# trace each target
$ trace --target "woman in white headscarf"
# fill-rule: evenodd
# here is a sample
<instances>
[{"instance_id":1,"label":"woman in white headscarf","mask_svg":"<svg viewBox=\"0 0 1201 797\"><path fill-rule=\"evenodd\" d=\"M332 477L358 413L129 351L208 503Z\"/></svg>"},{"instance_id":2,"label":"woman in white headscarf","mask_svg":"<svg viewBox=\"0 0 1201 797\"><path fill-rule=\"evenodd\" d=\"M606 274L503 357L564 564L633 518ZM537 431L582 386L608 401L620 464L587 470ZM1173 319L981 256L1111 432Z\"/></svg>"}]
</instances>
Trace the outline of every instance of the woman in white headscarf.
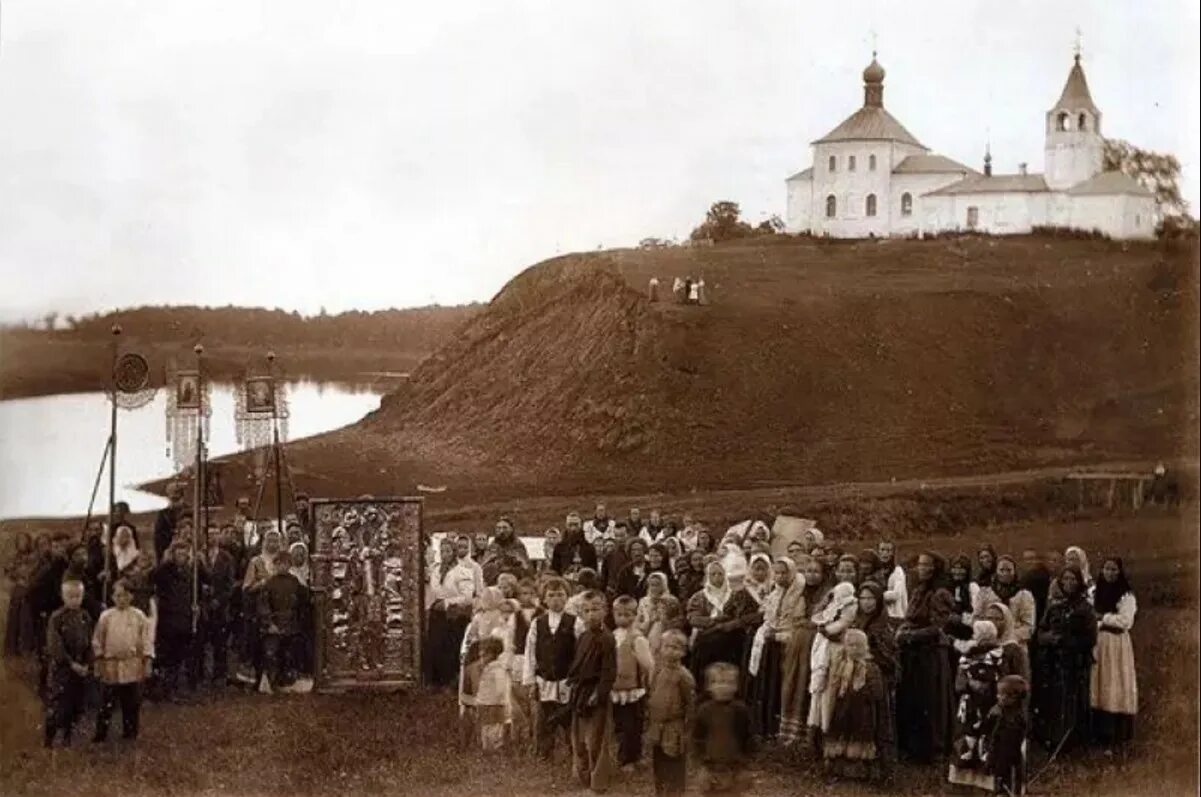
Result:
<instances>
[{"instance_id":1,"label":"woman in white headscarf","mask_svg":"<svg viewBox=\"0 0 1201 797\"><path fill-rule=\"evenodd\" d=\"M773 578L771 557L764 553L756 553L751 556L748 565L745 587L760 607L764 607L764 603L772 592L775 585Z\"/></svg>"},{"instance_id":2,"label":"woman in white headscarf","mask_svg":"<svg viewBox=\"0 0 1201 797\"><path fill-rule=\"evenodd\" d=\"M745 587L746 566L740 559L730 558L724 564L712 561L706 568L706 579L704 588L689 600L687 612L689 622L694 630L692 650L692 669L698 683L702 683L705 669L714 662L727 662L742 667L748 641L748 630L762 622L763 614L758 604Z\"/></svg>"}]
</instances>

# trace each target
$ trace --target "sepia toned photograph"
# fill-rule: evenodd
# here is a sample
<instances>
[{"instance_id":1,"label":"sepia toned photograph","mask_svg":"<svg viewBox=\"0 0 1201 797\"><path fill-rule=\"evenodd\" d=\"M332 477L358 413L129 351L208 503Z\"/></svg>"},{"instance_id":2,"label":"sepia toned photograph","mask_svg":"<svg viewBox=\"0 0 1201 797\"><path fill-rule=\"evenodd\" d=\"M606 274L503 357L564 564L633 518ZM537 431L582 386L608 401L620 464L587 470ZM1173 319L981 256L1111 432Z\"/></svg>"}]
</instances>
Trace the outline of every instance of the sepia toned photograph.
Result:
<instances>
[{"instance_id":1,"label":"sepia toned photograph","mask_svg":"<svg viewBox=\"0 0 1201 797\"><path fill-rule=\"evenodd\" d=\"M399 3L382 0L7 0L0 20L0 795L26 797L500 796L1169 797L1201 793L1201 91L1201 8L1176 0L842 2L654 0Z\"/></svg>"}]
</instances>

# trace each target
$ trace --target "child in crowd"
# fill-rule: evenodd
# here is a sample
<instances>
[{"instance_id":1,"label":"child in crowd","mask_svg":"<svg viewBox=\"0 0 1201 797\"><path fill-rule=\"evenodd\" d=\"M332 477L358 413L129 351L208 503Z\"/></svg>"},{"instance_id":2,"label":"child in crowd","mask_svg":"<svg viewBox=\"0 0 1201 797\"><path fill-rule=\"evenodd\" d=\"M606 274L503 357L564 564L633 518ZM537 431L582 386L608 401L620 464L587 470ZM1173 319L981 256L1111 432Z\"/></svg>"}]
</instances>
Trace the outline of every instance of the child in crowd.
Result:
<instances>
[{"instance_id":1,"label":"child in crowd","mask_svg":"<svg viewBox=\"0 0 1201 797\"><path fill-rule=\"evenodd\" d=\"M567 681L569 671L576 654L577 632L577 617L566 611L569 587L566 581L557 577L550 577L544 581L542 597L545 611L538 615L530 627L526 640L522 684L526 688L529 701L538 703L535 733L536 749L542 757L549 760L553 754L556 736L567 733L571 717L571 689Z\"/></svg>"},{"instance_id":2,"label":"child in crowd","mask_svg":"<svg viewBox=\"0 0 1201 797\"><path fill-rule=\"evenodd\" d=\"M530 627L530 622L517 599L508 599L502 606L502 614L505 619L504 641L505 649L502 657L508 672L510 685L509 706L509 720L513 741L522 742L532 737L533 715L531 702L527 699L526 692L521 686L525 670L525 649Z\"/></svg>"},{"instance_id":3,"label":"child in crowd","mask_svg":"<svg viewBox=\"0 0 1201 797\"><path fill-rule=\"evenodd\" d=\"M133 605L134 596L126 580L118 580L114 586L112 596L115 605L101 614L92 639L92 646L96 662L96 674L103 687L102 702L97 718L94 741L105 741L114 706L119 702L121 707L123 738L133 740L138 736L141 696L141 683L148 677L154 653L153 623L140 609Z\"/></svg>"},{"instance_id":4,"label":"child in crowd","mask_svg":"<svg viewBox=\"0 0 1201 797\"><path fill-rule=\"evenodd\" d=\"M581 594L580 602L584 630L577 641L574 658L569 669L567 680L572 690L571 732L575 774L582 785L596 792L605 792L611 779L613 762L611 692L616 679L617 663L616 646L613 634L604 627L607 604L602 592L592 589Z\"/></svg>"},{"instance_id":5,"label":"child in crowd","mask_svg":"<svg viewBox=\"0 0 1201 797\"><path fill-rule=\"evenodd\" d=\"M272 573L258 591L258 615L262 646L262 655L255 679L255 689L261 688L263 674L267 674L267 690L271 691L290 685L294 678L294 657L295 641L300 631L299 619L306 592L299 581L291 572L291 561L289 555L281 553L271 561Z\"/></svg>"},{"instance_id":6,"label":"child in crowd","mask_svg":"<svg viewBox=\"0 0 1201 797\"><path fill-rule=\"evenodd\" d=\"M507 572L503 572L498 575L496 585L500 589L503 596L507 599L515 599L517 595L519 580L515 574Z\"/></svg>"},{"instance_id":7,"label":"child in crowd","mask_svg":"<svg viewBox=\"0 0 1201 797\"><path fill-rule=\"evenodd\" d=\"M585 567L578 571L572 584L572 593L568 601L566 610L578 617L582 617L582 609L583 595L589 591L600 589L600 579L598 573L593 569Z\"/></svg>"},{"instance_id":8,"label":"child in crowd","mask_svg":"<svg viewBox=\"0 0 1201 797\"><path fill-rule=\"evenodd\" d=\"M988 768L995 778L994 792L998 794L1015 795L1025 794L1026 777L1025 744L1027 733L1027 717L1026 704L1029 688L1027 681L1019 675L1007 675L999 681L997 692L997 705L990 710L986 731L988 738L986 757Z\"/></svg>"},{"instance_id":9,"label":"child in crowd","mask_svg":"<svg viewBox=\"0 0 1201 797\"><path fill-rule=\"evenodd\" d=\"M706 690L711 697L697 711L692 733L695 758L705 769L703 791L707 794L741 794L745 792L744 771L756 747L752 731L751 713L745 703L735 698L739 684L739 669L730 663L716 662L705 669Z\"/></svg>"},{"instance_id":10,"label":"child in crowd","mask_svg":"<svg viewBox=\"0 0 1201 797\"><path fill-rule=\"evenodd\" d=\"M685 624L684 607L680 600L671 595L665 595L658 604L651 627L647 634L648 642L650 644L652 657L658 661L663 638L668 631L675 630L684 631Z\"/></svg>"},{"instance_id":11,"label":"child in crowd","mask_svg":"<svg viewBox=\"0 0 1201 797\"><path fill-rule=\"evenodd\" d=\"M511 686L509 671L504 660L505 645L499 638L489 637L480 641L478 647L479 678L474 697L476 722L478 726L478 736L482 749L487 752L502 750L509 713L509 701Z\"/></svg>"},{"instance_id":12,"label":"child in crowd","mask_svg":"<svg viewBox=\"0 0 1201 797\"><path fill-rule=\"evenodd\" d=\"M877 665L871 658L868 637L861 629L849 629L845 632L843 654L829 675L828 689L834 700L828 731L823 737L822 748L827 772L834 776L877 779L883 775L881 763L884 740L891 731L885 725L893 721L888 709L885 683Z\"/></svg>"},{"instance_id":13,"label":"child in crowd","mask_svg":"<svg viewBox=\"0 0 1201 797\"><path fill-rule=\"evenodd\" d=\"M637 611L636 626L645 636L649 633L658 613L658 609L663 599L669 595L668 583L666 574L656 571L648 574L646 580L646 595L637 602Z\"/></svg>"},{"instance_id":14,"label":"child in crowd","mask_svg":"<svg viewBox=\"0 0 1201 797\"><path fill-rule=\"evenodd\" d=\"M613 722L617 740L617 765L626 771L631 771L641 759L646 690L655 667L648 641L635 625L638 603L634 598L624 595L613 601L614 640L616 651L616 675L611 694Z\"/></svg>"},{"instance_id":15,"label":"child in crowd","mask_svg":"<svg viewBox=\"0 0 1201 797\"><path fill-rule=\"evenodd\" d=\"M70 745L74 725L84 707L89 669L92 659L91 638L94 620L82 606L85 598L85 585L77 580L66 580L61 583L60 592L63 605L51 614L46 625L46 651L47 676L45 696L44 746L51 749L58 732L62 732L64 744Z\"/></svg>"},{"instance_id":16,"label":"child in crowd","mask_svg":"<svg viewBox=\"0 0 1201 797\"><path fill-rule=\"evenodd\" d=\"M695 707L696 681L682 662L687 650L688 638L680 629L670 629L663 632L659 654L654 658L657 664L652 677L647 699L647 724L645 737L651 748L654 783L657 797L679 797L683 794L686 782L687 732Z\"/></svg>"}]
</instances>

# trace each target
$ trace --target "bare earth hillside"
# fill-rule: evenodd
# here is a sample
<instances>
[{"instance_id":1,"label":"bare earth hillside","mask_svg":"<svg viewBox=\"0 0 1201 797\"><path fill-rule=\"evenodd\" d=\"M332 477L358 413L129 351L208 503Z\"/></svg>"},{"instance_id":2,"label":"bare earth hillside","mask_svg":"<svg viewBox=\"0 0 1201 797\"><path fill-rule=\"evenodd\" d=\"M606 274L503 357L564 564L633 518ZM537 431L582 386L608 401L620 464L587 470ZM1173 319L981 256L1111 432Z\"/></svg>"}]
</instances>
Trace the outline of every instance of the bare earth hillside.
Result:
<instances>
[{"instance_id":1,"label":"bare earth hillside","mask_svg":"<svg viewBox=\"0 0 1201 797\"><path fill-rule=\"evenodd\" d=\"M493 481L530 493L850 481L977 473L1109 459L1196 457L1196 383L1188 364L1196 358L1196 254L1143 245L1034 238L834 243L789 240L702 248L610 252L557 258L524 271L361 425L298 446L297 458L341 470L343 446L358 448L368 489L442 480L478 487ZM711 303L701 307L674 304L668 289L657 304L647 300L647 281L657 275L664 287L682 275L704 276Z\"/></svg>"}]
</instances>

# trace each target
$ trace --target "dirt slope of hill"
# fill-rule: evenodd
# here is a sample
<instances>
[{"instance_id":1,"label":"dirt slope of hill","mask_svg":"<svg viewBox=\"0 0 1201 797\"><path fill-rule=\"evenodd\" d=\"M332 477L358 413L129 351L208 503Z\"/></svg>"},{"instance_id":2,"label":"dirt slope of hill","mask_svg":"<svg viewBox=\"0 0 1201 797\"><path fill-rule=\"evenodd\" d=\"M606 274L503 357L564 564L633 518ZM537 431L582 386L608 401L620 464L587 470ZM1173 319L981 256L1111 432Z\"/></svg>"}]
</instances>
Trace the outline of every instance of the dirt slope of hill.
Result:
<instances>
[{"instance_id":1,"label":"dirt slope of hill","mask_svg":"<svg viewBox=\"0 0 1201 797\"><path fill-rule=\"evenodd\" d=\"M375 481L450 481L475 488L488 481L535 493L827 482L978 473L1104 459L1196 456L1196 254L1140 245L1033 238L825 243L786 240L698 249L630 250L563 257L534 266L520 275L361 425L297 447L314 472L337 464L340 448L355 448L367 492ZM704 276L712 303L700 307L647 301L646 282L656 275L665 287L683 275Z\"/></svg>"}]
</instances>

